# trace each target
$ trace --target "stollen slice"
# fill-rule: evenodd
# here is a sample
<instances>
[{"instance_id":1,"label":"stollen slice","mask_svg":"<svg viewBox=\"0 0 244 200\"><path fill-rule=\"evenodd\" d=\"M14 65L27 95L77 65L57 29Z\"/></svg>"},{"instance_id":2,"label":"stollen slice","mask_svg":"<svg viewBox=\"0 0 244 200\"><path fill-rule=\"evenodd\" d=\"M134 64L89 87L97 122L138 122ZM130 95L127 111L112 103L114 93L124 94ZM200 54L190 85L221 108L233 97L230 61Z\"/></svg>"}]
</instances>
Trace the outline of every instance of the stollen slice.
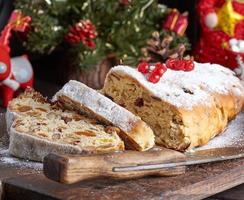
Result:
<instances>
[{"instance_id":1,"label":"stollen slice","mask_svg":"<svg viewBox=\"0 0 244 200\"><path fill-rule=\"evenodd\" d=\"M61 108L58 103L51 104L40 94L29 88L28 90L10 103L8 109L9 115L14 116L14 121L9 121L11 124L9 131L10 135L10 140L9 151L11 155L22 158L38 161L42 161L45 156L50 153L65 154L77 154L104 153L124 150L124 144L118 135L120 129L115 127L103 125L96 120L85 117L75 112L62 109Z\"/></svg>"},{"instance_id":2,"label":"stollen slice","mask_svg":"<svg viewBox=\"0 0 244 200\"><path fill-rule=\"evenodd\" d=\"M16 98L12 99L9 103L6 112L5 116L6 120L7 128L9 130L14 120L18 117L29 115L34 116L39 116L46 112L47 112L52 109L53 106L48 102L47 98L43 97L40 93L36 91L32 88L28 88Z\"/></svg>"},{"instance_id":3,"label":"stollen slice","mask_svg":"<svg viewBox=\"0 0 244 200\"><path fill-rule=\"evenodd\" d=\"M125 144L128 148L137 150L142 151L152 148L154 145L154 136L153 132L149 126L145 122L141 120L141 118L136 116L121 106L115 103L105 96L83 84L77 81L71 80L63 86L63 88L53 97L53 101L57 101L65 107L69 109L74 109L91 117L93 117L104 123L108 125L112 125L117 127L121 129L120 137L124 140Z\"/></svg>"}]
</instances>

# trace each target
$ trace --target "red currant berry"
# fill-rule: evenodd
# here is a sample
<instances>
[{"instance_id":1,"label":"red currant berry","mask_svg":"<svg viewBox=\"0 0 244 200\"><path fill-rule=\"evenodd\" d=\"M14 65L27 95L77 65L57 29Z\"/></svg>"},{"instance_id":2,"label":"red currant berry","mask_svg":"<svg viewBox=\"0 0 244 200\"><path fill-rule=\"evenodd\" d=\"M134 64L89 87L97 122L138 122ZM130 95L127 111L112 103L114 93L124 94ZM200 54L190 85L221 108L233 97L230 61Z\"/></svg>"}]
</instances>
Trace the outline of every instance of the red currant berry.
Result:
<instances>
[{"instance_id":1,"label":"red currant berry","mask_svg":"<svg viewBox=\"0 0 244 200\"><path fill-rule=\"evenodd\" d=\"M165 73L167 69L165 65L160 63L156 63L158 64L155 64L155 68L152 72L152 73L160 76L160 77Z\"/></svg>"},{"instance_id":2,"label":"red currant berry","mask_svg":"<svg viewBox=\"0 0 244 200\"><path fill-rule=\"evenodd\" d=\"M158 61L155 65L155 68L162 68L162 66L163 64L159 62Z\"/></svg>"},{"instance_id":3,"label":"red currant berry","mask_svg":"<svg viewBox=\"0 0 244 200\"><path fill-rule=\"evenodd\" d=\"M175 59L168 59L166 62L166 66L171 69L174 70L185 70L185 64L183 60Z\"/></svg>"},{"instance_id":4,"label":"red currant berry","mask_svg":"<svg viewBox=\"0 0 244 200\"><path fill-rule=\"evenodd\" d=\"M156 83L160 80L160 76L158 75L154 75L156 74L151 73L148 78L148 82L149 81L155 84Z\"/></svg>"},{"instance_id":5,"label":"red currant berry","mask_svg":"<svg viewBox=\"0 0 244 200\"><path fill-rule=\"evenodd\" d=\"M142 62L140 63L139 63L138 67L137 67L139 72L143 73L144 74L148 73L149 71L149 64L146 62Z\"/></svg>"},{"instance_id":6,"label":"red currant berry","mask_svg":"<svg viewBox=\"0 0 244 200\"><path fill-rule=\"evenodd\" d=\"M166 63L167 68L172 69L174 68L174 64L175 60L170 58L170 59L167 60Z\"/></svg>"},{"instance_id":7,"label":"red currant berry","mask_svg":"<svg viewBox=\"0 0 244 200\"><path fill-rule=\"evenodd\" d=\"M191 60L185 60L185 65L184 70L187 71L192 71L194 68L194 62Z\"/></svg>"},{"instance_id":8,"label":"red currant berry","mask_svg":"<svg viewBox=\"0 0 244 200\"><path fill-rule=\"evenodd\" d=\"M152 71L154 72L160 76L162 76L167 70L167 66L166 68L165 64L158 63L156 64L155 65L155 69Z\"/></svg>"}]
</instances>

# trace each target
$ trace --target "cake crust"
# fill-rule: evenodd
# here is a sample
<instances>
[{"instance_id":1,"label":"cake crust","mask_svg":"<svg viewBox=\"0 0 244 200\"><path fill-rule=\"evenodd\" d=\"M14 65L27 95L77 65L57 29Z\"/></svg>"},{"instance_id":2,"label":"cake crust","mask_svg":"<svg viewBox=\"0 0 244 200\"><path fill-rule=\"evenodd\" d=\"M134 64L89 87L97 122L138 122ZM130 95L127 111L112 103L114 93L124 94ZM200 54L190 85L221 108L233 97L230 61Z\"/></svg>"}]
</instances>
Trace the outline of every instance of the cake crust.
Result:
<instances>
[{"instance_id":1,"label":"cake crust","mask_svg":"<svg viewBox=\"0 0 244 200\"><path fill-rule=\"evenodd\" d=\"M10 128L9 127L10 140L9 151L11 155L22 158L42 162L43 158L49 153L66 154L94 154L111 152L124 150L124 144L118 135L119 129L112 126L106 126L93 119L80 115L76 112L66 110L60 107L59 103L51 104L43 98L40 94L28 89L28 90L17 98L13 99L9 105L7 115L11 117L7 118Z\"/></svg>"},{"instance_id":2,"label":"cake crust","mask_svg":"<svg viewBox=\"0 0 244 200\"><path fill-rule=\"evenodd\" d=\"M138 117L133 114L124 108L116 104L108 98L94 90L79 82L71 80L54 96L53 100L61 102L63 105L69 109L74 109L80 112L84 113L97 119L108 125L113 125L121 129L120 135L125 142L125 145L131 149L142 151L152 148L154 145L154 137L153 132L149 126Z\"/></svg>"},{"instance_id":3,"label":"cake crust","mask_svg":"<svg viewBox=\"0 0 244 200\"><path fill-rule=\"evenodd\" d=\"M85 149L80 148L80 147L69 144L64 144L58 143L48 140L43 139L21 132L17 131L13 126L11 126L10 131L10 136L9 153L14 156L25 159L27 159L35 161L42 162L45 156L51 153L62 154L96 154L112 152L119 151L123 151L124 149L124 145L122 142L118 145L105 148L101 148L97 147L92 148L92 147Z\"/></svg>"},{"instance_id":4,"label":"cake crust","mask_svg":"<svg viewBox=\"0 0 244 200\"><path fill-rule=\"evenodd\" d=\"M207 66L210 65L196 63L196 71L188 72L183 72L168 70L165 75L161 79L159 84L153 84L147 81L143 74L134 69L127 66L119 66L111 69L106 78L104 87L102 92L113 99L117 103L123 105L129 110L140 117L151 126L156 136L156 144L182 151L188 148L191 148L207 144L209 140L222 132L225 128L230 120L234 118L244 108L244 89L237 77L231 71L220 66ZM184 80L186 79L196 79L194 80Z\"/></svg>"}]
</instances>

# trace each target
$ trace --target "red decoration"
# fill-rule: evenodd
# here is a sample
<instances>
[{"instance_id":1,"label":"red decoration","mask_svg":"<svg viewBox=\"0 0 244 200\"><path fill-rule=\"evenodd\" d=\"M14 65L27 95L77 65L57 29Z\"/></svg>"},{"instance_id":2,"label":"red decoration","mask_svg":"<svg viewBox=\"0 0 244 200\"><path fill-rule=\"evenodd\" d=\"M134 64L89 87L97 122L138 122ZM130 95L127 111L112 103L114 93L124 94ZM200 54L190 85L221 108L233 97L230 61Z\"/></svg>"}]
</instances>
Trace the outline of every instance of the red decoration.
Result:
<instances>
[{"instance_id":1,"label":"red decoration","mask_svg":"<svg viewBox=\"0 0 244 200\"><path fill-rule=\"evenodd\" d=\"M138 67L138 71L144 74L148 73L149 71L149 64L146 62L142 62L140 63L139 63Z\"/></svg>"},{"instance_id":2,"label":"red decoration","mask_svg":"<svg viewBox=\"0 0 244 200\"><path fill-rule=\"evenodd\" d=\"M166 66L164 65L166 64L159 63L159 62L155 64L155 67L149 75L148 78L149 81L153 83L157 83L163 75L167 70Z\"/></svg>"},{"instance_id":3,"label":"red decoration","mask_svg":"<svg viewBox=\"0 0 244 200\"><path fill-rule=\"evenodd\" d=\"M166 66L164 65L166 64L159 63L159 62L154 65L156 66L148 66L150 65L146 62L143 62L138 65L138 71L146 75L146 76L148 80L149 81L153 83L157 83L163 75L167 70Z\"/></svg>"},{"instance_id":4,"label":"red decoration","mask_svg":"<svg viewBox=\"0 0 244 200\"><path fill-rule=\"evenodd\" d=\"M72 44L76 44L82 42L83 42L84 45L90 48L95 48L96 46L93 40L94 39L96 38L97 34L95 26L92 24L90 20L81 20L72 27L70 29L68 33L65 37L66 40Z\"/></svg>"},{"instance_id":5,"label":"red decoration","mask_svg":"<svg viewBox=\"0 0 244 200\"><path fill-rule=\"evenodd\" d=\"M158 75L156 75L152 73L148 76L148 81L149 81L155 84L156 83L160 80L161 77Z\"/></svg>"},{"instance_id":6,"label":"red decoration","mask_svg":"<svg viewBox=\"0 0 244 200\"><path fill-rule=\"evenodd\" d=\"M174 70L190 71L192 71L194 68L194 64L192 60L188 60L176 59L168 59L166 62L167 69L168 68Z\"/></svg>"},{"instance_id":7,"label":"red decoration","mask_svg":"<svg viewBox=\"0 0 244 200\"><path fill-rule=\"evenodd\" d=\"M0 40L0 44L1 46L0 48L3 48L8 52L10 52L9 44L9 40L11 36L11 27L8 25L6 25L3 30L1 34Z\"/></svg>"},{"instance_id":8,"label":"red decoration","mask_svg":"<svg viewBox=\"0 0 244 200\"><path fill-rule=\"evenodd\" d=\"M10 50L9 45L9 40L11 36L11 30L20 31L25 31L28 26L29 21L30 23L29 17L25 17L18 11L13 11L11 18L9 22L5 27L2 32L0 39L0 93L3 99L3 107L7 107L8 103L13 97L18 88L22 88L24 89L28 87L32 87L33 83L33 71L31 65L26 56L17 57L11 60L9 53Z\"/></svg>"},{"instance_id":9,"label":"red decoration","mask_svg":"<svg viewBox=\"0 0 244 200\"><path fill-rule=\"evenodd\" d=\"M195 59L200 62L206 62L217 63L230 68L235 69L238 65L236 60L237 56L241 56L244 60L244 53L239 52L235 52L231 49L229 44L231 39L236 38L234 39L244 40L244 2L237 0L199 0L198 3L197 8L200 18L200 22L202 30L201 36L199 42L194 49Z\"/></svg>"},{"instance_id":10,"label":"red decoration","mask_svg":"<svg viewBox=\"0 0 244 200\"><path fill-rule=\"evenodd\" d=\"M152 82L153 83L157 83L163 75L167 70L167 68L178 71L178 70L187 71L192 71L194 68L194 64L193 60L189 59L190 60L178 59L173 59L171 58L166 61L166 64L163 64L159 62L157 63L153 66L151 66L146 62L139 63L138 68L137 66L138 71L146 75L148 81Z\"/></svg>"},{"instance_id":11,"label":"red decoration","mask_svg":"<svg viewBox=\"0 0 244 200\"><path fill-rule=\"evenodd\" d=\"M178 34L178 35L183 36L188 25L188 13L186 12L182 14L176 9L173 9L167 17L163 25L163 27L164 29L173 31Z\"/></svg>"},{"instance_id":12,"label":"red decoration","mask_svg":"<svg viewBox=\"0 0 244 200\"><path fill-rule=\"evenodd\" d=\"M156 74L158 75L161 76L167 71L167 69L166 65L159 62L155 64L155 69L151 72Z\"/></svg>"},{"instance_id":13,"label":"red decoration","mask_svg":"<svg viewBox=\"0 0 244 200\"><path fill-rule=\"evenodd\" d=\"M9 24L13 31L25 32L29 27L29 25L31 21L31 17L29 16L24 16L21 11L17 10L14 10L12 13L8 24Z\"/></svg>"},{"instance_id":14,"label":"red decoration","mask_svg":"<svg viewBox=\"0 0 244 200\"><path fill-rule=\"evenodd\" d=\"M125 6L128 6L130 4L130 0L120 0L120 3Z\"/></svg>"}]
</instances>

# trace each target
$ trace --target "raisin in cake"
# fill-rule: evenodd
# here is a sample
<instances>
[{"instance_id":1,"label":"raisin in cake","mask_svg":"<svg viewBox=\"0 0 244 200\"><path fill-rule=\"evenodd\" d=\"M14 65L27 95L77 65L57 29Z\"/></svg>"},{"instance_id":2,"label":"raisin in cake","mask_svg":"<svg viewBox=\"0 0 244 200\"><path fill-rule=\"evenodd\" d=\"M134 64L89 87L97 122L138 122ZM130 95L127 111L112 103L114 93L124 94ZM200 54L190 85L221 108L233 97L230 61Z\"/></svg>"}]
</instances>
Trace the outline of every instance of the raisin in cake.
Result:
<instances>
[{"instance_id":1,"label":"raisin in cake","mask_svg":"<svg viewBox=\"0 0 244 200\"><path fill-rule=\"evenodd\" d=\"M143 151L152 148L154 145L154 136L153 132L149 126L145 122L141 120L141 118L136 116L124 108L118 105L103 95L83 84L79 82L71 80L66 84L63 87L59 92L57 92L53 99L54 101L57 100L61 103L66 107L70 109L74 109L93 117L109 125L113 125L121 129L120 136L124 141L126 146L132 149Z\"/></svg>"},{"instance_id":2,"label":"raisin in cake","mask_svg":"<svg viewBox=\"0 0 244 200\"><path fill-rule=\"evenodd\" d=\"M124 142L119 138L118 133L120 132L119 128L103 125L96 120L85 117L74 112L60 109L59 105L56 104L52 105L45 100L40 94L29 89L18 98L12 100L7 111L15 118L14 122L8 122L12 124L10 128L10 141L9 150L10 154L14 156L37 161L41 161L49 153L57 153L61 154L68 153L72 154L91 153L100 153L111 152L119 150L124 150Z\"/></svg>"},{"instance_id":3,"label":"raisin in cake","mask_svg":"<svg viewBox=\"0 0 244 200\"><path fill-rule=\"evenodd\" d=\"M239 80L232 71L217 64L201 64L195 62L195 69L189 72L181 71L176 71L168 69L159 82L155 84L148 82L144 75L136 69L126 66L118 66L111 69L106 78L105 84L103 89L103 93L111 98L115 102L123 106L135 114L141 117L144 121L148 123L154 131L156 138L156 143L166 147L181 150L206 144L212 138L223 131L226 127L228 122L232 119L242 110L244 102L244 89Z\"/></svg>"}]
</instances>

